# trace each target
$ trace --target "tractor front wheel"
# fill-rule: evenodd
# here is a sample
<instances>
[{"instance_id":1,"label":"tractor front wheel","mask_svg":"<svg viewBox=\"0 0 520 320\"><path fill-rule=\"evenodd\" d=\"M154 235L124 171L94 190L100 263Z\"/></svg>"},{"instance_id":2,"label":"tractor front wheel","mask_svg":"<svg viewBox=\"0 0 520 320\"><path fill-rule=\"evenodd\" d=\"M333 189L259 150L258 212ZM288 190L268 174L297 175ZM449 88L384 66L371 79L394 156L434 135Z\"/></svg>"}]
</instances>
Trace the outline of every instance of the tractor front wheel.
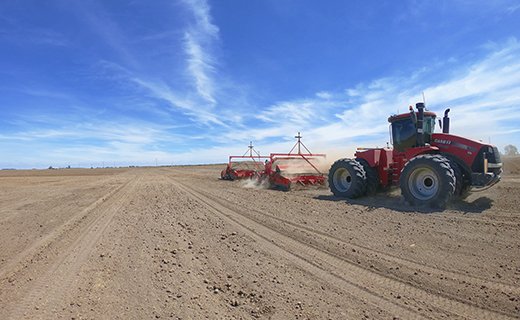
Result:
<instances>
[{"instance_id":1,"label":"tractor front wheel","mask_svg":"<svg viewBox=\"0 0 520 320\"><path fill-rule=\"evenodd\" d=\"M403 196L407 202L414 206L438 208L444 208L452 199L455 193L456 185L456 179L454 171L449 161L445 156L426 154L417 156L406 163L401 173L400 182L401 191Z\"/></svg>"},{"instance_id":2,"label":"tractor front wheel","mask_svg":"<svg viewBox=\"0 0 520 320\"><path fill-rule=\"evenodd\" d=\"M328 181L330 190L335 196L345 198L350 198L352 199L357 198L363 195L366 189L367 182L364 169L358 161L353 159L339 159L331 167L329 171Z\"/></svg>"}]
</instances>

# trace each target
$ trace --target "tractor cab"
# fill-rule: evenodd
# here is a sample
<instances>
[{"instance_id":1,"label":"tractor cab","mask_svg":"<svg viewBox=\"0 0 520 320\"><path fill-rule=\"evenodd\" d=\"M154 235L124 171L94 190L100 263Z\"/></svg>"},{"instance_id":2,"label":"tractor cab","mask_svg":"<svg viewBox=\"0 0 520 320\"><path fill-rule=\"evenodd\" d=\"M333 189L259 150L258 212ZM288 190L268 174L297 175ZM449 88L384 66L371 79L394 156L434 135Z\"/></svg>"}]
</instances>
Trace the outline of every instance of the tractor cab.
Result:
<instances>
[{"instance_id":1,"label":"tractor cab","mask_svg":"<svg viewBox=\"0 0 520 320\"><path fill-rule=\"evenodd\" d=\"M391 141L395 150L400 153L405 152L406 149L423 146L430 143L431 136L434 132L435 127L436 113L429 111L424 111L420 108L418 112L414 112L412 106L410 106L410 113L406 113L392 116L387 119L390 123ZM423 130L418 130L421 126Z\"/></svg>"}]
</instances>

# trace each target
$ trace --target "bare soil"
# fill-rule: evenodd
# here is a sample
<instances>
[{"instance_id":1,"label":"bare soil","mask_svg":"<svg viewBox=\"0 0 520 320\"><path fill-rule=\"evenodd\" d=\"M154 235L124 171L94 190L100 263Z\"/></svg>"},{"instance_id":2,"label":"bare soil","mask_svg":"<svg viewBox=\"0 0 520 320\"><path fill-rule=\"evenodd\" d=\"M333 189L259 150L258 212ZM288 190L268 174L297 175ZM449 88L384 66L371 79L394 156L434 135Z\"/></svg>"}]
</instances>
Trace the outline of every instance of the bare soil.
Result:
<instances>
[{"instance_id":1,"label":"bare soil","mask_svg":"<svg viewBox=\"0 0 520 320\"><path fill-rule=\"evenodd\" d=\"M399 189L354 201L335 198L327 188L302 188L287 192L249 187L246 182L218 180L225 165L152 168L33 170L0 171L0 319L363 319L505 319L520 318L520 157L506 157L503 180L495 187L476 193L442 211L418 210L405 204Z\"/></svg>"}]
</instances>

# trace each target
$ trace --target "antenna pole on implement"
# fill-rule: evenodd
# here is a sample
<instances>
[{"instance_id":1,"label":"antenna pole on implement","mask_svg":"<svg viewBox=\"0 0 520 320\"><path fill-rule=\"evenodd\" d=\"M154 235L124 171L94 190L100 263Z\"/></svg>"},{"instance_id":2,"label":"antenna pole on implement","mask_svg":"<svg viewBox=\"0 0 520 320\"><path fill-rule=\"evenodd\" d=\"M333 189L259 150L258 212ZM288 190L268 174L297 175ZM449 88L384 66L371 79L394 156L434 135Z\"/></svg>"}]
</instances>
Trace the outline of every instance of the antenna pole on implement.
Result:
<instances>
[{"instance_id":1,"label":"antenna pole on implement","mask_svg":"<svg viewBox=\"0 0 520 320\"><path fill-rule=\"evenodd\" d=\"M294 137L298 139L298 144L297 142L298 146L298 154L301 154L300 149L300 143L301 145L300 139L303 137L299 134L301 133L299 131L297 136Z\"/></svg>"}]
</instances>

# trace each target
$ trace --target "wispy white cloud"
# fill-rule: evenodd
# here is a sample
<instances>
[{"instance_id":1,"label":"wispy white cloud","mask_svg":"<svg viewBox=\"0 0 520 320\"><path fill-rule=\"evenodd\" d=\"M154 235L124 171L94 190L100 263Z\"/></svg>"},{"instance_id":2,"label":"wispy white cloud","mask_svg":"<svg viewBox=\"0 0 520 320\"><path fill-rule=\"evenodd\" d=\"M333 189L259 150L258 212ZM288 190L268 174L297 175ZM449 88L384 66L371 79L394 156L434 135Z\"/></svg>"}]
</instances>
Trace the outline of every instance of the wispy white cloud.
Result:
<instances>
[{"instance_id":1,"label":"wispy white cloud","mask_svg":"<svg viewBox=\"0 0 520 320\"><path fill-rule=\"evenodd\" d=\"M117 161L119 165L140 165L147 159L159 157L166 159L166 154L171 154L172 150L168 151L161 151L160 144L180 143L190 138L172 133L172 128L144 122L132 121L125 123L117 120L111 121L99 121L76 123L75 121L67 122L63 118L48 122L51 128L31 129L31 123L27 123L29 129L5 136L0 134L0 146L7 146L14 143L20 145L2 159L3 166L27 167L22 163L27 163L42 168L50 166L90 166L92 162L107 161ZM93 166L101 166L101 163L97 163ZM151 161L145 164L151 165Z\"/></svg>"},{"instance_id":2,"label":"wispy white cloud","mask_svg":"<svg viewBox=\"0 0 520 320\"><path fill-rule=\"evenodd\" d=\"M195 123L208 124L212 123L225 126L216 115L208 110L204 104L201 105L199 100L195 98L193 100L186 95L181 97L177 92L173 91L171 87L162 82L154 82L137 78L133 78L130 80L148 90L153 97L164 100L170 103L173 107L181 109L183 113L191 117L191 118Z\"/></svg>"},{"instance_id":3,"label":"wispy white cloud","mask_svg":"<svg viewBox=\"0 0 520 320\"><path fill-rule=\"evenodd\" d=\"M172 137L165 136L164 126L162 129L156 124L135 123L126 125L118 122L104 122L102 123L73 123L50 129L42 129L23 131L9 137L11 139L21 139L29 141L47 140L47 141L60 139L64 140L85 140L90 139L98 141L118 141L143 145L165 140Z\"/></svg>"},{"instance_id":4,"label":"wispy white cloud","mask_svg":"<svg viewBox=\"0 0 520 320\"><path fill-rule=\"evenodd\" d=\"M445 103L445 102L477 95L485 98L499 98L499 100L509 99L510 97L499 97L496 93L511 88L517 88L520 83L520 45L516 39L510 39L507 44L498 48L496 44L489 46L498 49L484 59L476 63L458 77L450 79L448 82L427 89L428 95L431 95L436 103Z\"/></svg>"},{"instance_id":5,"label":"wispy white cloud","mask_svg":"<svg viewBox=\"0 0 520 320\"><path fill-rule=\"evenodd\" d=\"M195 18L196 23L186 29L184 40L184 48L187 55L188 68L187 69L188 73L194 80L198 92L201 98L212 105L217 104L213 95L215 90L216 85L214 80L216 59L212 56L215 49L219 31L218 27L211 23L210 8L205 0L184 0L184 2L193 13Z\"/></svg>"},{"instance_id":6,"label":"wispy white cloud","mask_svg":"<svg viewBox=\"0 0 520 320\"><path fill-rule=\"evenodd\" d=\"M197 30L202 33L203 36L218 37L219 28L211 23L210 7L206 0L183 0L184 4L185 2L193 12L196 19L197 26Z\"/></svg>"},{"instance_id":7,"label":"wispy white cloud","mask_svg":"<svg viewBox=\"0 0 520 320\"><path fill-rule=\"evenodd\" d=\"M510 14L511 14L518 10L519 8L520 10L520 5L515 5L517 6L511 6L506 8L506 11Z\"/></svg>"},{"instance_id":8,"label":"wispy white cloud","mask_svg":"<svg viewBox=\"0 0 520 320\"><path fill-rule=\"evenodd\" d=\"M215 73L215 69L212 64L214 63L213 59L208 53L204 51L201 45L191 33L187 32L185 38L185 50L189 57L188 60L188 71L190 76L194 78L197 91L201 97L212 105L216 104L216 101L213 96L215 88L214 82L212 77Z\"/></svg>"},{"instance_id":9,"label":"wispy white cloud","mask_svg":"<svg viewBox=\"0 0 520 320\"><path fill-rule=\"evenodd\" d=\"M305 101L281 102L269 107L258 115L258 118L266 122L281 124L290 123L299 124L306 127L311 122L319 121L320 114L330 107L332 103L319 101L320 100L303 100Z\"/></svg>"},{"instance_id":10,"label":"wispy white cloud","mask_svg":"<svg viewBox=\"0 0 520 320\"><path fill-rule=\"evenodd\" d=\"M146 91L150 97L166 101L170 104L172 113L180 112L188 116L196 124L226 126L219 116L224 112L217 112L213 109L220 104L215 96L220 95L221 84L214 80L218 75L217 65L218 61L214 54L218 47L218 27L211 23L210 8L206 1L186 0L182 2L193 15L193 23L187 25L184 29L183 43L181 48L174 48L171 54L175 54L177 49L181 49L185 57L184 71L165 68L161 73L148 73L145 68L132 66L126 67L114 62L104 61L100 66L110 72L109 76L113 77L115 81L127 81ZM119 28L109 21L90 15L91 22L109 39L113 36L119 37ZM120 39L113 45L122 48L120 52L129 53ZM157 36L166 41L172 41L163 33ZM186 79L179 87L179 81L172 81L172 79Z\"/></svg>"},{"instance_id":11,"label":"wispy white cloud","mask_svg":"<svg viewBox=\"0 0 520 320\"><path fill-rule=\"evenodd\" d=\"M333 96L330 93L324 91L316 93L316 97L317 96L324 99L329 99Z\"/></svg>"}]
</instances>

